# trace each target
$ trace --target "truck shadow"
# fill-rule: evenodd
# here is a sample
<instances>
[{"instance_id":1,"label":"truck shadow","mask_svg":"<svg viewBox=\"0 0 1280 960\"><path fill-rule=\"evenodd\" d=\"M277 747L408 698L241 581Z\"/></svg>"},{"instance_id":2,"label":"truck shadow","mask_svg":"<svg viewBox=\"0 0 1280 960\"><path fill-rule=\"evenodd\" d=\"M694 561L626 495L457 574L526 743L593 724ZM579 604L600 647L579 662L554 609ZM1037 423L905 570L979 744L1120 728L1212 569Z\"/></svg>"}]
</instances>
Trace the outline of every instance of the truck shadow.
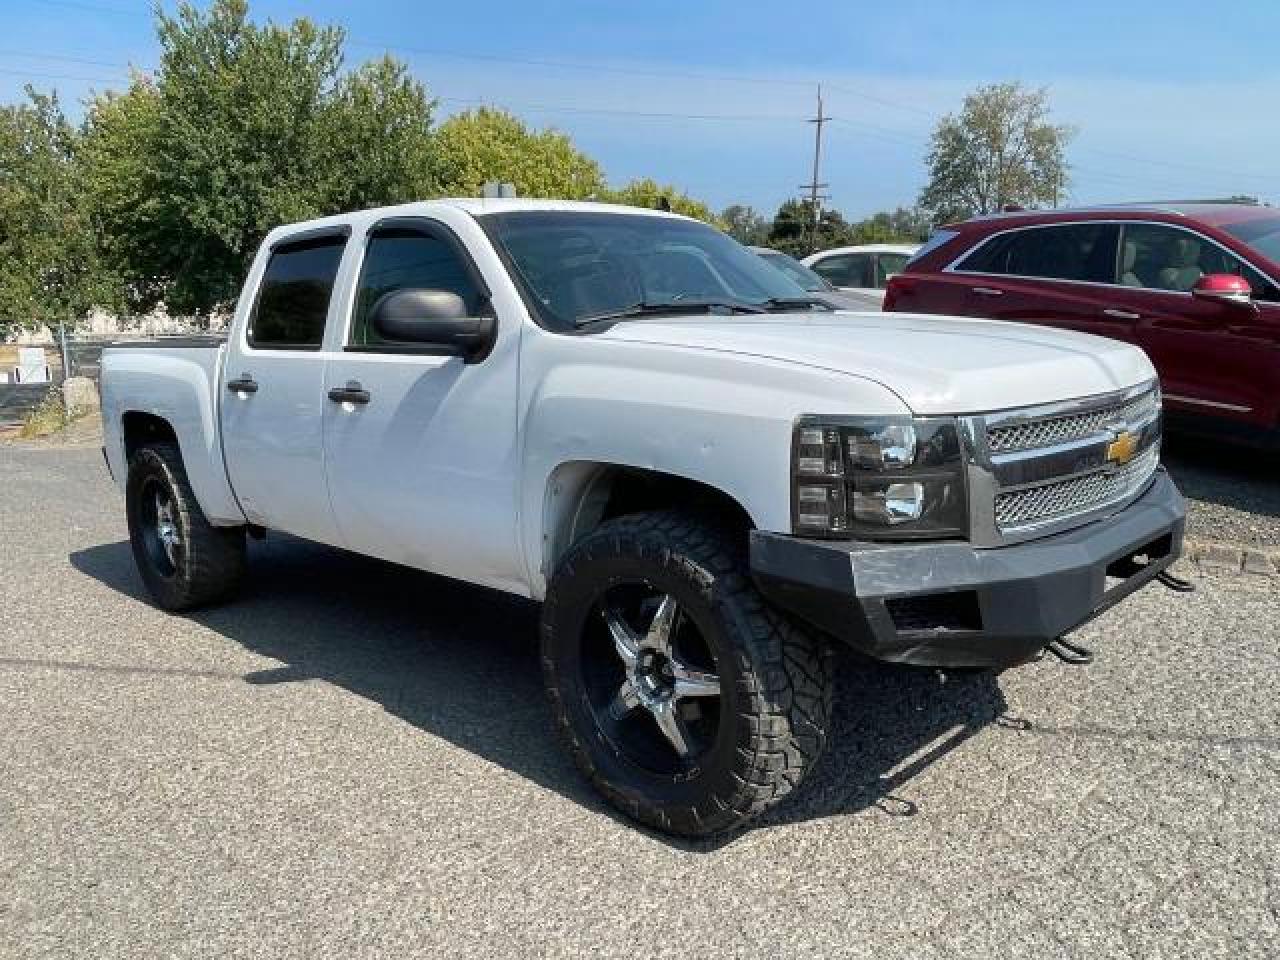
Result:
<instances>
[{"instance_id":1,"label":"truck shadow","mask_svg":"<svg viewBox=\"0 0 1280 960\"><path fill-rule=\"evenodd\" d=\"M1164 439L1161 459L1184 495L1193 500L1206 501L1246 513L1264 517L1280 517L1280 452L1231 447L1221 442L1193 435L1170 433ZM1195 535L1213 539L1215 530L1195 531Z\"/></svg>"},{"instance_id":2,"label":"truck shadow","mask_svg":"<svg viewBox=\"0 0 1280 960\"><path fill-rule=\"evenodd\" d=\"M282 665L250 673L242 679L251 684L326 681L377 703L409 724L635 828L605 805L577 772L554 733L543 693L536 645L538 608L528 601L273 533L267 544L253 544L246 588L233 603L189 614L190 619ZM914 816L908 781L1004 713L1005 703L993 674L951 675L870 664L842 657L833 729L827 754L801 790L751 829L848 814L873 807L890 816ZM126 542L94 546L70 555L74 568L139 601L149 602ZM653 832L653 836L684 850L709 852L735 839L686 843Z\"/></svg>"}]
</instances>

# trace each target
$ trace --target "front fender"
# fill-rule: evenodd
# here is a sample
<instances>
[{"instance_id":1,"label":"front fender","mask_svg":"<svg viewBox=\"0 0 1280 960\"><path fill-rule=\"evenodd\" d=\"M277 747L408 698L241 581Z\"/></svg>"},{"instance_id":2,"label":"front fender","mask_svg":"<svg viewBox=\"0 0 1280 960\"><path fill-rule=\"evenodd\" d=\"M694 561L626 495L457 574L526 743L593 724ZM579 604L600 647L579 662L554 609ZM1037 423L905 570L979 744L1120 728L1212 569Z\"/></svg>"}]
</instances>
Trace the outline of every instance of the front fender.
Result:
<instances>
[{"instance_id":1,"label":"front fender","mask_svg":"<svg viewBox=\"0 0 1280 960\"><path fill-rule=\"evenodd\" d=\"M606 342L584 337L555 337L547 352L579 354L569 360L536 359L546 366L525 381L534 385L524 409L520 516L533 596L545 593L548 554L547 505L557 473L563 465L596 463L641 468L697 481L725 493L744 509L757 529L779 532L790 531L790 455L794 420L803 413L900 414L908 411L899 399L878 383L842 374L758 357L631 342Z\"/></svg>"}]
</instances>

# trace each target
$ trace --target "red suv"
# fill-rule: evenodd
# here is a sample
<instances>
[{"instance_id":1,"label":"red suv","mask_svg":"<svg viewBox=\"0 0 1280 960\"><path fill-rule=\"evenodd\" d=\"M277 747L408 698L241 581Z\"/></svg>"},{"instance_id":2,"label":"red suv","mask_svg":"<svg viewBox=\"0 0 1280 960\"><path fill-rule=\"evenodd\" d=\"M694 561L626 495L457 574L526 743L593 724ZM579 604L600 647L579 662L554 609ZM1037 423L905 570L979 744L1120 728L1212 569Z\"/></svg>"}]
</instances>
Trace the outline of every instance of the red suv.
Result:
<instances>
[{"instance_id":1,"label":"red suv","mask_svg":"<svg viewBox=\"0 0 1280 960\"><path fill-rule=\"evenodd\" d=\"M888 286L883 310L961 315L1036 323L1078 330L1136 343L1148 353L1160 375L1167 411L1189 426L1225 427L1255 443L1280 444L1280 209L1226 203L1134 206L996 214L941 228Z\"/></svg>"}]
</instances>

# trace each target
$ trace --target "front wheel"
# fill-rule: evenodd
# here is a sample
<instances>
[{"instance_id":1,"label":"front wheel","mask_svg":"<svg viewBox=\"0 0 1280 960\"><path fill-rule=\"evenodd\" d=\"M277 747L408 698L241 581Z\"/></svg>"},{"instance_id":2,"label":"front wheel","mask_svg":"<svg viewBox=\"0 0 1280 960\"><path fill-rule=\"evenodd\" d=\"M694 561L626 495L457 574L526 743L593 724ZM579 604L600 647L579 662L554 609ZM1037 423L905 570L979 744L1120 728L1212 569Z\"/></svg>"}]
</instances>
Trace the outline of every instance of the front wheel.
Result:
<instances>
[{"instance_id":1,"label":"front wheel","mask_svg":"<svg viewBox=\"0 0 1280 960\"><path fill-rule=\"evenodd\" d=\"M551 581L543 613L542 656L546 685L558 723L581 770L611 803L635 819L669 832L697 837L728 831L772 807L800 783L824 748L832 703L832 656L829 646L766 606L745 572L744 549L731 537L699 519L671 511L623 516L602 525L570 549Z\"/></svg>"},{"instance_id":2,"label":"front wheel","mask_svg":"<svg viewBox=\"0 0 1280 960\"><path fill-rule=\"evenodd\" d=\"M224 597L240 582L245 566L245 540L243 527L213 527L204 515L189 484L179 448L174 443L155 443L138 449L130 459L126 493L126 506L131 545L138 570L156 603L166 610L185 610Z\"/></svg>"}]
</instances>

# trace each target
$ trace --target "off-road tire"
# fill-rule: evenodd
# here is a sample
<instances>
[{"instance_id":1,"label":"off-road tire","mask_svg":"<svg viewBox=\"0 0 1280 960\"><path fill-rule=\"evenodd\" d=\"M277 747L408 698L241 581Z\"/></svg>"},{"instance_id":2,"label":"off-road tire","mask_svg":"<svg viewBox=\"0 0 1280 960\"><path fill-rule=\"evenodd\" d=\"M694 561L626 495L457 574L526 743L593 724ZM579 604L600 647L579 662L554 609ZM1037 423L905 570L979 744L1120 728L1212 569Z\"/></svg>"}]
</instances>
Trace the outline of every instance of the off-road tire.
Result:
<instances>
[{"instance_id":1,"label":"off-road tire","mask_svg":"<svg viewBox=\"0 0 1280 960\"><path fill-rule=\"evenodd\" d=\"M835 657L827 640L812 635L765 603L748 576L745 537L732 535L701 518L674 511L632 514L605 522L569 550L552 577L542 614L541 645L544 678L557 726L581 771L610 803L629 816L663 831L686 836L707 836L731 831L777 804L799 785L824 750L831 714ZM587 616L610 585L638 577L659 587L711 625L707 644L713 648L722 687L717 736L697 771L683 776L661 776L634 763L602 733L592 712L579 662Z\"/></svg>"},{"instance_id":2,"label":"off-road tire","mask_svg":"<svg viewBox=\"0 0 1280 960\"><path fill-rule=\"evenodd\" d=\"M169 611L182 611L211 603L229 595L242 579L246 562L245 532L243 527L215 527L208 522L192 491L178 446L174 443L156 442L139 448L130 459L126 493L126 509L133 555L140 574L157 605ZM181 554L171 563L157 557L147 540L149 535L146 499L158 490L166 492L172 503L172 518L182 546Z\"/></svg>"}]
</instances>

